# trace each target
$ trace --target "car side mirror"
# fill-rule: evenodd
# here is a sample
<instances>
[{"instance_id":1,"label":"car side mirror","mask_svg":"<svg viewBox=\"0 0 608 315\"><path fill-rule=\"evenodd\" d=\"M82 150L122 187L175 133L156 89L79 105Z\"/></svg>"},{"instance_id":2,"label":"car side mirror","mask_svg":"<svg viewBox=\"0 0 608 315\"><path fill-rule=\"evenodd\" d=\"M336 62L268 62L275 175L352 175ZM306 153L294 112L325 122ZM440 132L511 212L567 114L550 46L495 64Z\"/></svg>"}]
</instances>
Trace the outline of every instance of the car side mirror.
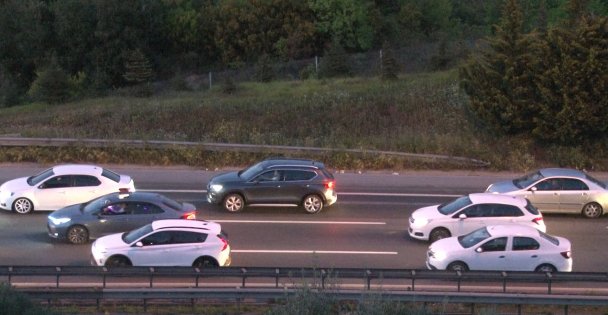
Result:
<instances>
[{"instance_id":1,"label":"car side mirror","mask_svg":"<svg viewBox=\"0 0 608 315\"><path fill-rule=\"evenodd\" d=\"M474 250L478 253L482 253L483 252L483 248L481 247L479 247Z\"/></svg>"},{"instance_id":2,"label":"car side mirror","mask_svg":"<svg viewBox=\"0 0 608 315\"><path fill-rule=\"evenodd\" d=\"M534 186L530 188L530 191L535 192L539 189L535 186Z\"/></svg>"},{"instance_id":3,"label":"car side mirror","mask_svg":"<svg viewBox=\"0 0 608 315\"><path fill-rule=\"evenodd\" d=\"M467 218L466 214L463 213L459 215L459 219L462 220L466 219Z\"/></svg>"},{"instance_id":4,"label":"car side mirror","mask_svg":"<svg viewBox=\"0 0 608 315\"><path fill-rule=\"evenodd\" d=\"M138 247L143 247L143 243L140 241L139 241L135 243L135 246Z\"/></svg>"}]
</instances>

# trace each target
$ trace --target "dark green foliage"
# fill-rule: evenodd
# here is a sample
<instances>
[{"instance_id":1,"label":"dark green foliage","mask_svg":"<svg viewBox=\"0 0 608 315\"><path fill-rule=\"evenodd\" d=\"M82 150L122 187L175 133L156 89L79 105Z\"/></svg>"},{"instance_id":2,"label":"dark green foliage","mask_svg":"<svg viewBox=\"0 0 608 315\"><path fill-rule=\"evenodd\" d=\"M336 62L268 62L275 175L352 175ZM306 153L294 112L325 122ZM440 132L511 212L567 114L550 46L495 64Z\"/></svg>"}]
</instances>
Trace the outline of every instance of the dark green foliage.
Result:
<instances>
[{"instance_id":1,"label":"dark green foliage","mask_svg":"<svg viewBox=\"0 0 608 315\"><path fill-rule=\"evenodd\" d=\"M26 295L15 290L5 284L0 284L0 314L7 315L51 315L56 313L48 309L44 309L38 305L32 303Z\"/></svg>"},{"instance_id":2,"label":"dark green foliage","mask_svg":"<svg viewBox=\"0 0 608 315\"><path fill-rule=\"evenodd\" d=\"M259 58L259 59L256 65L255 74L257 81L262 82L270 82L274 77L273 68L272 70L271 61L269 55L265 54Z\"/></svg>"},{"instance_id":3,"label":"dark green foliage","mask_svg":"<svg viewBox=\"0 0 608 315\"><path fill-rule=\"evenodd\" d=\"M452 59L449 54L447 50L447 42L443 39L439 44L438 53L431 58L431 69L434 71L440 70L439 71L448 69L451 65Z\"/></svg>"},{"instance_id":4,"label":"dark green foliage","mask_svg":"<svg viewBox=\"0 0 608 315\"><path fill-rule=\"evenodd\" d=\"M68 99L70 92L70 85L68 77L64 71L58 66L56 62L51 62L51 64L46 68L38 73L38 76L32 85L28 93L34 100L52 104L62 103Z\"/></svg>"},{"instance_id":5,"label":"dark green foliage","mask_svg":"<svg viewBox=\"0 0 608 315\"><path fill-rule=\"evenodd\" d=\"M388 42L384 42L382 49L382 57L381 61L382 65L382 71L381 76L383 80L396 80L399 72L399 66L395 57L394 52L391 46Z\"/></svg>"},{"instance_id":6,"label":"dark green foliage","mask_svg":"<svg viewBox=\"0 0 608 315\"><path fill-rule=\"evenodd\" d=\"M496 35L488 40L487 47L479 54L472 57L466 65L461 68L462 86L470 98L470 103L472 110L489 128L501 133L510 134L517 134L530 132L533 128L533 122L539 111L537 104L537 92L534 86L533 78L530 67L534 64L535 58L530 52L531 38L522 32L522 13L517 0L507 0L503 9L503 14L500 24L496 26Z\"/></svg>"},{"instance_id":7,"label":"dark green foliage","mask_svg":"<svg viewBox=\"0 0 608 315\"><path fill-rule=\"evenodd\" d=\"M153 72L151 66L147 57L138 49L128 52L126 57L125 66L125 70L124 77L127 82L134 83L139 83L148 82L153 76Z\"/></svg>"},{"instance_id":8,"label":"dark green foliage","mask_svg":"<svg viewBox=\"0 0 608 315\"><path fill-rule=\"evenodd\" d=\"M329 49L321 60L320 65L320 69L319 73L320 77L330 78L335 77L342 77L351 75L351 70L349 64L348 55L340 44L336 38L333 42Z\"/></svg>"},{"instance_id":9,"label":"dark green foliage","mask_svg":"<svg viewBox=\"0 0 608 315\"><path fill-rule=\"evenodd\" d=\"M224 81L221 88L222 88L222 92L225 94L232 94L236 92L237 88L237 86L233 78L229 76L224 80Z\"/></svg>"}]
</instances>

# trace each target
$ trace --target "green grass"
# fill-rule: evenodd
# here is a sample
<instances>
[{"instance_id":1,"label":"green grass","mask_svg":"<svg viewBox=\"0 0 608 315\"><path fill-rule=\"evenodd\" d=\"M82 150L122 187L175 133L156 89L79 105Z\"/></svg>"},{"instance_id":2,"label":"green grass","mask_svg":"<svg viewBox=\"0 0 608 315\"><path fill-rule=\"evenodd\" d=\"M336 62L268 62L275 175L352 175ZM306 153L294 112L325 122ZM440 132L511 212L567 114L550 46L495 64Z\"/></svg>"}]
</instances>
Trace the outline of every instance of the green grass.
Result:
<instances>
[{"instance_id":1,"label":"green grass","mask_svg":"<svg viewBox=\"0 0 608 315\"><path fill-rule=\"evenodd\" d=\"M26 137L51 137L162 140L304 146L394 151L469 157L489 161L493 169L527 170L542 165L559 165L601 170L607 169L605 144L575 148L546 147L523 138L509 138L490 135L479 127L467 110L466 96L459 88L456 71L433 73L405 75L395 82L385 82L375 78L348 78L328 80L282 81L267 83L241 83L233 95L222 94L220 85L209 91L183 92L172 91L146 98L111 96L58 105L31 104L17 107L0 109L0 134L19 134ZM333 154L322 157L342 168L387 168L391 169L453 167L439 163L422 163L401 159L381 157L359 157L346 154ZM161 157L149 157L148 164L168 164L177 163L213 166L214 158L196 158L201 155L214 155L192 150L180 154L160 152ZM69 148L61 153L63 158L75 160L92 158L94 162L104 162L103 156L117 152L88 152L83 155L80 149ZM235 160L246 162L259 157L241 153ZM112 159L132 161L134 152L123 157L112 157ZM0 160L11 161L10 154L0 154ZM29 152L17 154L30 159L32 148ZM146 156L135 159L146 162ZM41 155L45 149L37 149Z\"/></svg>"}]
</instances>

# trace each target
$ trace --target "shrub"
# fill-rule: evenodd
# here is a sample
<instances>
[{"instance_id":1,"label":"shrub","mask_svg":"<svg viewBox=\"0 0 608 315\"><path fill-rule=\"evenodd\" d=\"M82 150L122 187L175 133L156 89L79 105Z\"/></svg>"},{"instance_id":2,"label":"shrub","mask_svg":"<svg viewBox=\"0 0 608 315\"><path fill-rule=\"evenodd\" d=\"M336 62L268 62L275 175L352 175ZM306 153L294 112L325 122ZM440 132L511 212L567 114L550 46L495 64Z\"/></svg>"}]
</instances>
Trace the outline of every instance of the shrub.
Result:
<instances>
[{"instance_id":1,"label":"shrub","mask_svg":"<svg viewBox=\"0 0 608 315\"><path fill-rule=\"evenodd\" d=\"M50 315L55 313L47 309L44 309L38 305L34 304L26 295L22 293L12 289L9 285L4 284L0 284L0 314L11 315L30 315L45 314Z\"/></svg>"},{"instance_id":2,"label":"shrub","mask_svg":"<svg viewBox=\"0 0 608 315\"><path fill-rule=\"evenodd\" d=\"M37 78L32 84L28 93L34 100L52 104L61 103L68 99L69 95L69 82L67 74L58 66L56 62L51 62L51 64L45 69L37 73Z\"/></svg>"}]
</instances>

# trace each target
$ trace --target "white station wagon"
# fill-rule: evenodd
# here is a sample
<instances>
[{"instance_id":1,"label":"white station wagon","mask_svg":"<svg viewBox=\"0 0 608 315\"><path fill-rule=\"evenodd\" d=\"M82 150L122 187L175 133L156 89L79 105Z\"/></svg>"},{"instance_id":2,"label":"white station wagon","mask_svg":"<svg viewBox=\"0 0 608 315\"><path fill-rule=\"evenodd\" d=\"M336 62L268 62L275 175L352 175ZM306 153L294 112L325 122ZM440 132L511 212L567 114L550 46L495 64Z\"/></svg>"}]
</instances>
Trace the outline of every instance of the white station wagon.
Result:
<instances>
[{"instance_id":1,"label":"white station wagon","mask_svg":"<svg viewBox=\"0 0 608 315\"><path fill-rule=\"evenodd\" d=\"M44 210L53 211L71 205L86 202L106 194L117 192L135 192L134 182L129 175L121 175L99 166L72 164L55 166L33 176L14 179L6 182L0 186L0 208L5 210L14 211L20 214L26 214L36 210Z\"/></svg>"},{"instance_id":2,"label":"white station wagon","mask_svg":"<svg viewBox=\"0 0 608 315\"><path fill-rule=\"evenodd\" d=\"M484 226L513 223L529 225L545 233L546 229L541 212L537 209L525 198L487 193L475 193L460 197L450 202L440 205L435 205L421 208L413 212L409 219L409 235L413 238L433 242L446 237L462 235Z\"/></svg>"}]
</instances>

